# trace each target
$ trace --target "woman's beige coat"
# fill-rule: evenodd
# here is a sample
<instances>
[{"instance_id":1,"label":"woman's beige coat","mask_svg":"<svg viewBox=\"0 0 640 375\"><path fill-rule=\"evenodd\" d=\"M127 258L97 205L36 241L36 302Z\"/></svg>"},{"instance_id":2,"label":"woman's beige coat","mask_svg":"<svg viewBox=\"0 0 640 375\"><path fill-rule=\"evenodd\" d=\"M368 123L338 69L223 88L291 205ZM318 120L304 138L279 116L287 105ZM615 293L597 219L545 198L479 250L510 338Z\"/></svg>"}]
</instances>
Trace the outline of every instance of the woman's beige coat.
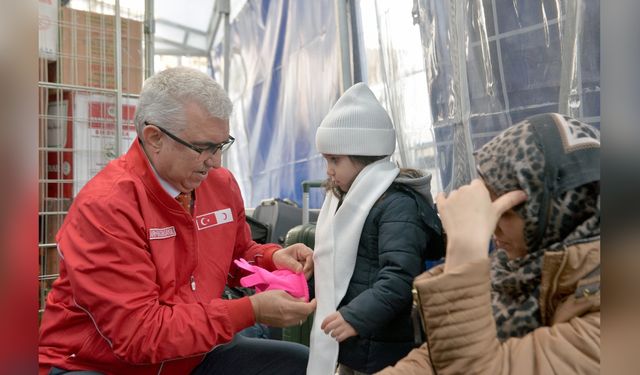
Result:
<instances>
[{"instance_id":1,"label":"woman's beige coat","mask_svg":"<svg viewBox=\"0 0 640 375\"><path fill-rule=\"evenodd\" d=\"M389 367L378 373L387 375L396 374L492 374L600 374L600 240L593 242L567 247L565 251L547 252L544 257L541 286L540 305L543 326L520 338L513 338L501 343L496 337L495 322L492 313L490 290L490 263L488 259L462 265L444 275L442 267L423 273L414 280L415 297L421 309L427 342L392 367Z\"/></svg>"}]
</instances>

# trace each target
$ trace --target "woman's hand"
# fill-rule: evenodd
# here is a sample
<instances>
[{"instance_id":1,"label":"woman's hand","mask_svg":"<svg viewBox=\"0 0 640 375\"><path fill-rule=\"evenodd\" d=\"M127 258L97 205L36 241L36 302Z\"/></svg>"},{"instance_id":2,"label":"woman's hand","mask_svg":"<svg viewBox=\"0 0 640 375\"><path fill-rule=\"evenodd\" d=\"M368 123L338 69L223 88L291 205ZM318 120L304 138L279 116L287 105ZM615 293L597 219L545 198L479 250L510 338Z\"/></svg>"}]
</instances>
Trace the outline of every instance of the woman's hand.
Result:
<instances>
[{"instance_id":1,"label":"woman's hand","mask_svg":"<svg viewBox=\"0 0 640 375\"><path fill-rule=\"evenodd\" d=\"M436 197L437 206L447 238L447 251L444 269L445 273L461 264L478 260L487 257L489 241L502 214L517 205L525 201L527 197L524 191L516 190L505 193L492 202L488 191L482 180L474 179L471 183L451 192L447 198L442 192Z\"/></svg>"}]
</instances>

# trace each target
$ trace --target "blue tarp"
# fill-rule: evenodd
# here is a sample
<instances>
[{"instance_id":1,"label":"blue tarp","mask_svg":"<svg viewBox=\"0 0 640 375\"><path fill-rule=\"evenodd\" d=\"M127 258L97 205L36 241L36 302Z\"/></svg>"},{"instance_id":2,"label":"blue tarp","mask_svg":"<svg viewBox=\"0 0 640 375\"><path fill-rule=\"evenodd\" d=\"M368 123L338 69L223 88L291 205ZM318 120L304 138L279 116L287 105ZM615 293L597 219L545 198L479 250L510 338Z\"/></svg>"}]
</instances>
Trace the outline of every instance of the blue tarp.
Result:
<instances>
[{"instance_id":1,"label":"blue tarp","mask_svg":"<svg viewBox=\"0 0 640 375\"><path fill-rule=\"evenodd\" d=\"M231 29L232 50L229 93L234 103L234 113L231 123L231 133L237 140L226 156L226 164L237 176L247 206L254 207L263 199L271 197L288 198L301 203L301 181L309 179L321 179L325 177L325 169L321 156L315 151L315 130L340 94L337 37L332 1L249 1L233 23ZM317 193L312 195L311 204L315 208L321 204L322 196ZM218 47L216 63L222 64L222 50Z\"/></svg>"},{"instance_id":2,"label":"blue tarp","mask_svg":"<svg viewBox=\"0 0 640 375\"><path fill-rule=\"evenodd\" d=\"M472 152L501 131L530 115L551 111L565 113L600 127L600 48L599 1L548 0L532 1L490 0L471 2L460 0L372 0L358 2L352 17L357 17L358 51L354 51L364 70L361 75L390 113L398 134L398 146L393 159L402 166L428 170L434 175L432 191L450 190L468 182L475 175ZM263 1L249 0L232 24L230 94L235 105L230 132L239 140L228 152L225 162L238 178L247 206L256 206L263 198L278 197L300 202L302 194L300 184L304 180L325 178L324 163L315 150L315 130L340 94L340 59L334 0L305 1L301 0ZM214 64L215 77L221 82L222 50L219 46ZM323 195L314 193L310 207L319 207Z\"/></svg>"}]
</instances>

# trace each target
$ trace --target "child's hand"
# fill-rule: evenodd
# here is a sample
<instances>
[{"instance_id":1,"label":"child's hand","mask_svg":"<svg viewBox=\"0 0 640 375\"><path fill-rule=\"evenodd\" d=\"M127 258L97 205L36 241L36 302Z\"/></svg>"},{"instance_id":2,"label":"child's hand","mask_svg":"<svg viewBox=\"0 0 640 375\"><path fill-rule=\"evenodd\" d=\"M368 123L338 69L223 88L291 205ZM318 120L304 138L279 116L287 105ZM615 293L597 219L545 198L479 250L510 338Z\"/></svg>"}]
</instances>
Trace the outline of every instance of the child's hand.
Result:
<instances>
[{"instance_id":1,"label":"child's hand","mask_svg":"<svg viewBox=\"0 0 640 375\"><path fill-rule=\"evenodd\" d=\"M327 334L332 336L336 341L341 342L345 340L350 337L358 335L357 331L347 322L346 322L342 316L339 312L334 312L325 318L321 325L321 329Z\"/></svg>"}]
</instances>

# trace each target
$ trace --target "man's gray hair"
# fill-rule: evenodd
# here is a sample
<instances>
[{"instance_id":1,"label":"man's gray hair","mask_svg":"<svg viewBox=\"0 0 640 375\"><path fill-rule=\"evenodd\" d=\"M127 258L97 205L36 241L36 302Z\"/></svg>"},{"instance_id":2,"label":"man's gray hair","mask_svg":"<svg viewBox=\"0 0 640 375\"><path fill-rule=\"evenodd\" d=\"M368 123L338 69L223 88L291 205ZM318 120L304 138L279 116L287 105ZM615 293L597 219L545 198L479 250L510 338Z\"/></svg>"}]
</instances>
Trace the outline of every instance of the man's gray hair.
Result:
<instances>
[{"instance_id":1,"label":"man's gray hair","mask_svg":"<svg viewBox=\"0 0 640 375\"><path fill-rule=\"evenodd\" d=\"M158 73L147 79L144 83L135 115L135 123L137 134L141 135L146 122L164 127L171 131L180 132L186 128L186 116L184 110L186 104L195 103L212 116L224 120L228 120L232 111L232 104L227 94L221 86L206 74L193 68L181 67L167 69Z\"/></svg>"}]
</instances>

